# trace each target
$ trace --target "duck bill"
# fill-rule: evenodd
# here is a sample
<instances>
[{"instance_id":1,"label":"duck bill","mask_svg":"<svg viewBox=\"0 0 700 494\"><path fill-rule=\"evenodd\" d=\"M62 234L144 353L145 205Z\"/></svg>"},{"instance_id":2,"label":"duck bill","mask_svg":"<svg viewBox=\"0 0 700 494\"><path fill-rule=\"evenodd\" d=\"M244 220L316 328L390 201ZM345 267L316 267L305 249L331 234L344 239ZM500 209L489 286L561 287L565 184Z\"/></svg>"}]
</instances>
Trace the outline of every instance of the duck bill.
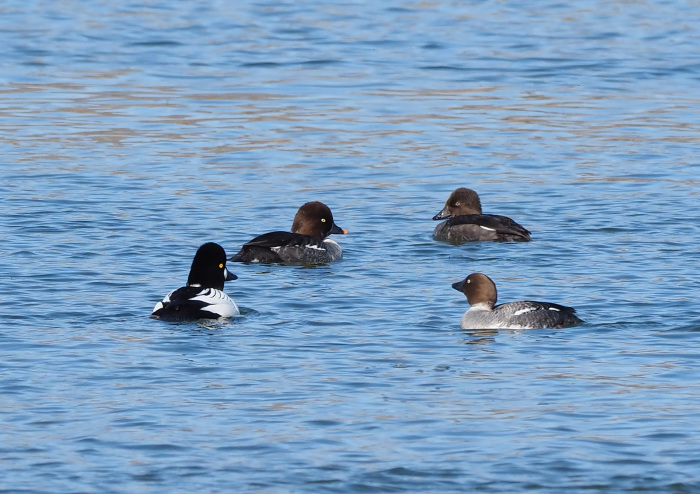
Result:
<instances>
[{"instance_id":1,"label":"duck bill","mask_svg":"<svg viewBox=\"0 0 700 494\"><path fill-rule=\"evenodd\" d=\"M453 216L448 210L446 205L441 211L432 218L432 220L439 220L451 218Z\"/></svg>"},{"instance_id":2,"label":"duck bill","mask_svg":"<svg viewBox=\"0 0 700 494\"><path fill-rule=\"evenodd\" d=\"M329 233L330 234L346 234L349 232L348 231L341 228L334 223L333 223L332 227Z\"/></svg>"},{"instance_id":3,"label":"duck bill","mask_svg":"<svg viewBox=\"0 0 700 494\"><path fill-rule=\"evenodd\" d=\"M463 292L464 282L464 280L451 284L452 288L458 291Z\"/></svg>"},{"instance_id":4,"label":"duck bill","mask_svg":"<svg viewBox=\"0 0 700 494\"><path fill-rule=\"evenodd\" d=\"M234 274L229 271L225 267L224 272L224 277L225 281L232 281L238 279L238 277Z\"/></svg>"}]
</instances>

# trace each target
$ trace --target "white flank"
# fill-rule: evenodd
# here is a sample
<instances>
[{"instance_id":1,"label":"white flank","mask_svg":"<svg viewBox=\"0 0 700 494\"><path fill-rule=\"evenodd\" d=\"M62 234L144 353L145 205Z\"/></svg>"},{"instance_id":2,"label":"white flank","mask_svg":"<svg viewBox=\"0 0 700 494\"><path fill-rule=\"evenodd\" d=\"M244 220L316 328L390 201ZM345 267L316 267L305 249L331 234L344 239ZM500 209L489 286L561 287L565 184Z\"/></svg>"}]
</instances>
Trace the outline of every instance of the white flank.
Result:
<instances>
[{"instance_id":1,"label":"white flank","mask_svg":"<svg viewBox=\"0 0 700 494\"><path fill-rule=\"evenodd\" d=\"M331 239L328 238L323 241L331 261L337 260L342 258L342 249L338 243Z\"/></svg>"},{"instance_id":2,"label":"white flank","mask_svg":"<svg viewBox=\"0 0 700 494\"><path fill-rule=\"evenodd\" d=\"M170 295L176 290L171 290L164 298L164 299L156 304L152 312L156 312L158 310L163 308L165 304L170 302Z\"/></svg>"}]
</instances>

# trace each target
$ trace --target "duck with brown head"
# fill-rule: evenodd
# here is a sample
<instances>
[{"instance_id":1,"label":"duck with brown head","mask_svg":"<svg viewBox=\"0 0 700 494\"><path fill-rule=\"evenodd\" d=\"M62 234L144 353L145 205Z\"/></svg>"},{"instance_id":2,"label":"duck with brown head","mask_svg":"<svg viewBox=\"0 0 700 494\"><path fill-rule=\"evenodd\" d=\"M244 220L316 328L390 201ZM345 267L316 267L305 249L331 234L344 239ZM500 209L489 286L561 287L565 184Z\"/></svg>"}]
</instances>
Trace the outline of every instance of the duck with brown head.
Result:
<instances>
[{"instance_id":1,"label":"duck with brown head","mask_svg":"<svg viewBox=\"0 0 700 494\"><path fill-rule=\"evenodd\" d=\"M436 240L445 241L457 244L473 241L531 241L530 232L509 217L497 215L483 214L479 196L474 190L466 188L458 188L452 192L447 200L443 209L431 219L435 220L448 219L435 227L433 235Z\"/></svg>"},{"instance_id":2,"label":"duck with brown head","mask_svg":"<svg viewBox=\"0 0 700 494\"><path fill-rule=\"evenodd\" d=\"M452 284L454 289L464 293L471 307L464 314L461 321L461 329L524 329L547 328L561 328L575 325L584 322L576 316L574 308L546 302L526 301L513 302L496 305L497 299L497 291L495 283L487 275L480 273L472 273L462 281Z\"/></svg>"},{"instance_id":3,"label":"duck with brown head","mask_svg":"<svg viewBox=\"0 0 700 494\"><path fill-rule=\"evenodd\" d=\"M295 215L291 232L277 231L260 235L245 243L239 252L229 260L236 262L259 263L304 264L312 265L329 263L342 258L342 249L338 243L327 237L332 234L347 234L347 232L335 224L331 211L323 202L313 201L302 205Z\"/></svg>"}]
</instances>

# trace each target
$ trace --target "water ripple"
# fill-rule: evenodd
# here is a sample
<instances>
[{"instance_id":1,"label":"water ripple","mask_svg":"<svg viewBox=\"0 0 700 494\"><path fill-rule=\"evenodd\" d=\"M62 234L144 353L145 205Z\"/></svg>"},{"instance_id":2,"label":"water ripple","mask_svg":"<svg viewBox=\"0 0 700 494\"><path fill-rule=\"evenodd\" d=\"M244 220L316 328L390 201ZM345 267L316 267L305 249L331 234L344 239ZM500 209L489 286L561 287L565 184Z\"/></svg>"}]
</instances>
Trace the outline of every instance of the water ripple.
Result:
<instances>
[{"instance_id":1,"label":"water ripple","mask_svg":"<svg viewBox=\"0 0 700 494\"><path fill-rule=\"evenodd\" d=\"M0 26L4 86L0 90L0 141L5 159L0 182L2 265L0 364L2 486L13 492L67 491L426 492L694 491L698 489L697 347L698 226L697 99L691 90L697 82L697 6L678 0L661 9L646 3L464 3L302 4L282 1L227 3L42 5L13 0L3 5ZM350 234L337 239L345 249L342 261L318 268L231 265L239 279L225 287L243 313L232 321L168 324L148 318L156 300L185 281L193 253L203 241L219 241L230 254L257 233L290 229L295 210L306 200L324 200ZM458 322L469 304L449 285L476 270L496 279L500 300L541 299L575 306L586 323L573 329L524 331L461 331ZM486 212L511 216L533 231L533 243L446 245L432 241L433 217L457 185L478 190Z\"/></svg>"}]
</instances>

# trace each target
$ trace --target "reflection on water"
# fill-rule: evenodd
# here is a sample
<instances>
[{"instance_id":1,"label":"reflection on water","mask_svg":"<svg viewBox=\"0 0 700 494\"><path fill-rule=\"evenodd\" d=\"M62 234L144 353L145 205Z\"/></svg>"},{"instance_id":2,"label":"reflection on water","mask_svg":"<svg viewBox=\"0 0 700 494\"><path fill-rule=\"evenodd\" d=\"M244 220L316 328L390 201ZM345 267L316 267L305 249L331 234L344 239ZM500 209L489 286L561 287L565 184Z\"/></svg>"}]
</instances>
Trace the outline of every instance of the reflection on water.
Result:
<instances>
[{"instance_id":1,"label":"reflection on water","mask_svg":"<svg viewBox=\"0 0 700 494\"><path fill-rule=\"evenodd\" d=\"M479 329L477 330L464 330L464 333L471 337L464 341L468 344L475 345L483 345L497 342L495 336L499 335L499 330L491 329ZM512 330L504 330L507 332L517 332Z\"/></svg>"},{"instance_id":2,"label":"reflection on water","mask_svg":"<svg viewBox=\"0 0 700 494\"><path fill-rule=\"evenodd\" d=\"M3 3L0 27L2 79L0 110L2 241L0 364L2 486L29 492L158 490L317 491L515 491L608 490L697 490L696 338L700 313L694 303L698 282L698 169L697 62L696 5L679 1L666 5L605 2L531 5L486 2L353 5L258 3L41 4L31 1ZM238 280L225 288L244 313L234 321L170 325L147 318L164 291L185 281L194 248L206 241L217 241L230 253L258 232L288 229L299 205L310 200L323 200L350 234L343 238L344 260L324 268L236 265ZM501 299L551 299L576 307L586 324L565 330L460 331L459 321L468 304L449 284L476 270L505 281ZM532 244L480 243L458 246L433 242L431 217L458 185L477 189L487 212L516 216L534 232Z\"/></svg>"}]
</instances>

